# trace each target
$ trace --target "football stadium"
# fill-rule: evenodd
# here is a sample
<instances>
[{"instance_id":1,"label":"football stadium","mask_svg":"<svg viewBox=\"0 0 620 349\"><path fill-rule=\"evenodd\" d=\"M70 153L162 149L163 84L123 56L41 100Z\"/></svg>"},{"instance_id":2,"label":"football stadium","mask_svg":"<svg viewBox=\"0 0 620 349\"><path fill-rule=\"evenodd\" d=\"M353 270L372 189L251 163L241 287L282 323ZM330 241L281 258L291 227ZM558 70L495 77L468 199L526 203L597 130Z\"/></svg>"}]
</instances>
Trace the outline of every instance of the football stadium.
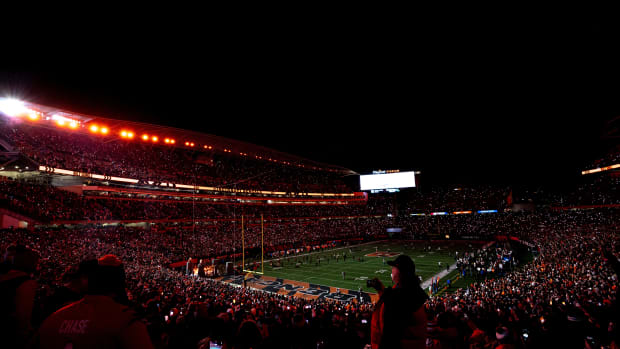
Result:
<instances>
[{"instance_id":1,"label":"football stadium","mask_svg":"<svg viewBox=\"0 0 620 349\"><path fill-rule=\"evenodd\" d=\"M271 17L255 11L216 12L194 20L167 7L165 18L144 10L137 17L118 11L92 33L78 15L68 22L47 15L46 31L29 30L33 21L22 21L17 29L6 25L4 68L35 62L31 71L0 71L0 349L156 348L161 349L519 349L542 348L611 349L620 347L620 313L618 295L620 268L620 95L618 49L620 23L614 15L585 11L573 15L536 11L510 19L507 11L479 11L481 19L467 13L392 11L387 15L374 5L369 16L350 7L344 12L326 10L270 11ZM72 31L48 37L44 34L67 22ZM125 16L137 29L122 27Z\"/></svg>"},{"instance_id":2,"label":"football stadium","mask_svg":"<svg viewBox=\"0 0 620 349\"><path fill-rule=\"evenodd\" d=\"M2 265L3 337L7 347L82 347L97 344L102 347L215 348L390 348L404 340L434 348L547 347L613 347L617 339L618 208L619 153L617 146L582 170L582 182L568 191L554 192L495 185L423 186L424 174L414 169L378 170L365 174L249 143L190 130L84 114L12 98L0 99L0 196Z\"/></svg>"}]
</instances>

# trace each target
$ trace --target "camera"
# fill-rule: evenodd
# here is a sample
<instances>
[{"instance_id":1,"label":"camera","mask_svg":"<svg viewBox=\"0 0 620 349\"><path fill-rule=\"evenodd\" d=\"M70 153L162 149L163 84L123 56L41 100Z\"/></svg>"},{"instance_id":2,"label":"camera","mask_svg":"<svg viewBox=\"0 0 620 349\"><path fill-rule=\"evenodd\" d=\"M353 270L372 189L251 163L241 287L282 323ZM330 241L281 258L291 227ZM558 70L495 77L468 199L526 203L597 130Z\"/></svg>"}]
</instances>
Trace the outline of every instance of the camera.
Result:
<instances>
[{"instance_id":1,"label":"camera","mask_svg":"<svg viewBox=\"0 0 620 349\"><path fill-rule=\"evenodd\" d=\"M375 278L374 278L366 281L366 286L372 288L377 289L379 288L381 283L380 283L379 279Z\"/></svg>"}]
</instances>

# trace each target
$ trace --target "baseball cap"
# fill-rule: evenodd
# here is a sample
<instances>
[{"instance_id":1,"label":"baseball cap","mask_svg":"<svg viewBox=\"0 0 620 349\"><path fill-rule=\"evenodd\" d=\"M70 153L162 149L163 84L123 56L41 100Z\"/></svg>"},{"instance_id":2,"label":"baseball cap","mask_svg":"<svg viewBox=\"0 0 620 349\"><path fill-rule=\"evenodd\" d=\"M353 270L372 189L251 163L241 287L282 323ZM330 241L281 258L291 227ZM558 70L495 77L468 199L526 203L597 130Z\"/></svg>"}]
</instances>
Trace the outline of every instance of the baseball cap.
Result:
<instances>
[{"instance_id":1,"label":"baseball cap","mask_svg":"<svg viewBox=\"0 0 620 349\"><path fill-rule=\"evenodd\" d=\"M98 259L98 264L101 266L117 267L121 266L122 263L118 257L114 255L110 254L108 254Z\"/></svg>"},{"instance_id":2,"label":"baseball cap","mask_svg":"<svg viewBox=\"0 0 620 349\"><path fill-rule=\"evenodd\" d=\"M122 261L114 255L105 255L97 260L97 265L92 272L88 274L89 280L89 292L93 294L105 294L111 292L124 292L125 282L125 275Z\"/></svg>"},{"instance_id":3,"label":"baseball cap","mask_svg":"<svg viewBox=\"0 0 620 349\"><path fill-rule=\"evenodd\" d=\"M387 264L391 266L397 267L401 273L404 273L415 274L415 265L413 261L409 256L402 254L392 261L388 261Z\"/></svg>"}]
</instances>

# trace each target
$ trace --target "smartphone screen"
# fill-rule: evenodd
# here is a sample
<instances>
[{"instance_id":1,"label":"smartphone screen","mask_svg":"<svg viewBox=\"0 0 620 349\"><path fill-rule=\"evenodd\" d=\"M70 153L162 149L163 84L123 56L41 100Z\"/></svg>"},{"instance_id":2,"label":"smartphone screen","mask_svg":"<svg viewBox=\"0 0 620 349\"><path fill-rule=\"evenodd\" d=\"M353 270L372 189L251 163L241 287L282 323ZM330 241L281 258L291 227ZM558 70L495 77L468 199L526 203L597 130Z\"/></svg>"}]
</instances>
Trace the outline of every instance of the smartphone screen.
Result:
<instances>
[{"instance_id":1,"label":"smartphone screen","mask_svg":"<svg viewBox=\"0 0 620 349\"><path fill-rule=\"evenodd\" d=\"M215 342L210 342L210 347L208 348L213 349L222 349L222 345L221 344L213 343Z\"/></svg>"}]
</instances>

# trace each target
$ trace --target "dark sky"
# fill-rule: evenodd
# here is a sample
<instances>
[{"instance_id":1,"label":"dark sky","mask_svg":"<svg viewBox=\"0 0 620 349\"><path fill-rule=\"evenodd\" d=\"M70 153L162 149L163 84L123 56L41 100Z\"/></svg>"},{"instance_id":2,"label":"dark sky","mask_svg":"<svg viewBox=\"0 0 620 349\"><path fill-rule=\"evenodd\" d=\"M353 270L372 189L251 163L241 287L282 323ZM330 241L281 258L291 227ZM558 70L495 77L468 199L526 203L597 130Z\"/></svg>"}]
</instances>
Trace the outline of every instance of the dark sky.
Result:
<instances>
[{"instance_id":1,"label":"dark sky","mask_svg":"<svg viewBox=\"0 0 620 349\"><path fill-rule=\"evenodd\" d=\"M591 160L599 156L610 144L599 139L607 121L620 114L617 25L593 18L561 23L517 23L505 26L477 24L455 27L430 26L410 33L383 31L321 31L248 38L234 46L205 46L206 50L151 50L143 52L108 51L106 55L86 55L66 61L52 60L21 71L5 71L0 74L1 93L85 113L191 129L259 144L314 160L339 165L364 173L374 169L421 170L426 183L539 183L572 179Z\"/></svg>"}]
</instances>

